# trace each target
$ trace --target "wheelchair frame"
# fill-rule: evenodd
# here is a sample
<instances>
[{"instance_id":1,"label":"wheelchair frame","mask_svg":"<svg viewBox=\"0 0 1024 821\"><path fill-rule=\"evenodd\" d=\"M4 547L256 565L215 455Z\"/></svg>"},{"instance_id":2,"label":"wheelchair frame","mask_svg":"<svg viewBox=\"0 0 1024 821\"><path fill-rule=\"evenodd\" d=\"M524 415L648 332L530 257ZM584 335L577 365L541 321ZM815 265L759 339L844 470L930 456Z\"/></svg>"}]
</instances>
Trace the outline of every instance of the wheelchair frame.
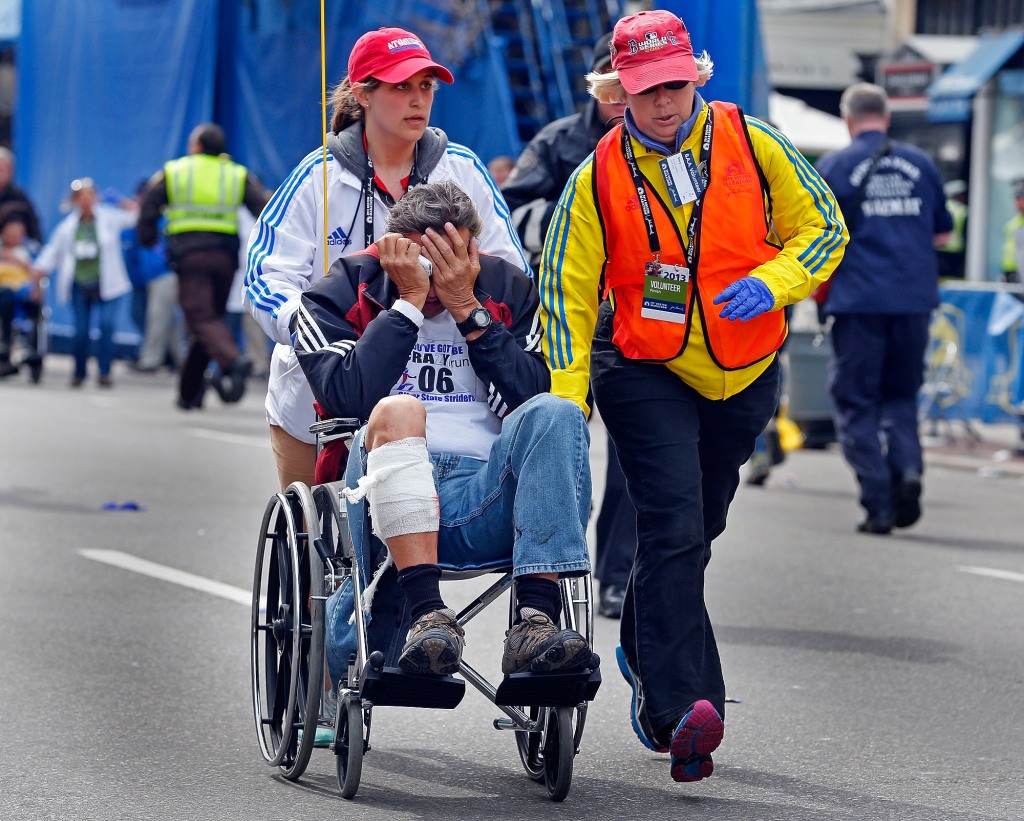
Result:
<instances>
[{"instance_id":1,"label":"wheelchair frame","mask_svg":"<svg viewBox=\"0 0 1024 821\"><path fill-rule=\"evenodd\" d=\"M350 530L347 506L341 494L343 480L308 487L298 482L272 497L265 509L257 549L252 603L251 658L253 710L262 756L289 780L298 780L307 768L319 727L333 726L337 778L342 797L352 799L358 790L364 753L368 751L373 706L405 706L453 709L463 698L466 682L452 677L410 675L385 665L383 652L370 650L361 606L363 586ZM580 748L588 707L600 684L599 658L594 654L589 669L574 673L512 674L495 687L463 658L458 672L504 714L493 721L494 729L513 730L521 763L530 779L544 783L551 800L563 801L570 790L574 758ZM347 679L338 685L338 700L333 722L325 704L325 607L328 596L350 578L359 616L355 619L358 650L349 659ZM589 575L560 580L563 626L581 632L593 648L592 583ZM514 608L514 580L510 569L444 574L445 579L476 577L492 571L502 575L457 615L463 626L512 587L510 611ZM312 426L320 447L339 437L350 444L361 423L353 419L331 419Z\"/></svg>"}]
</instances>

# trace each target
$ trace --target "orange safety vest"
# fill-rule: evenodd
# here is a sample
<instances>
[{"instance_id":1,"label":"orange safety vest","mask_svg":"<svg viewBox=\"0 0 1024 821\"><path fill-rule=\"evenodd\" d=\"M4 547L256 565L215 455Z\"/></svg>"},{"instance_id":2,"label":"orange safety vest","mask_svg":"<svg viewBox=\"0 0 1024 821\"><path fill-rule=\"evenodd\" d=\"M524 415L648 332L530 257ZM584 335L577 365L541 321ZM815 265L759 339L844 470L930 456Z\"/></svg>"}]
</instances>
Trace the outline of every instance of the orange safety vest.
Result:
<instances>
[{"instance_id":1,"label":"orange safety vest","mask_svg":"<svg viewBox=\"0 0 1024 821\"><path fill-rule=\"evenodd\" d=\"M666 363L680 356L687 345L693 307L697 305L710 356L722 370L740 370L775 353L787 334L784 311L768 312L744 323L719 318L723 305L713 305L714 296L778 254L780 247L771 242L765 203L770 201L767 183L754 157L741 109L730 103L712 102L714 121L709 158L709 179L696 232L696 255L690 271L690 293L683 324L642 318L641 311L644 289L644 262L653 258L639 200L621 145L621 125L608 132L597 145L594 167L599 215L603 223L606 249L605 294L614 293L613 344L629 359ZM659 262L687 267L687 254L671 205L665 203L646 177L643 181L660 243Z\"/></svg>"}]
</instances>

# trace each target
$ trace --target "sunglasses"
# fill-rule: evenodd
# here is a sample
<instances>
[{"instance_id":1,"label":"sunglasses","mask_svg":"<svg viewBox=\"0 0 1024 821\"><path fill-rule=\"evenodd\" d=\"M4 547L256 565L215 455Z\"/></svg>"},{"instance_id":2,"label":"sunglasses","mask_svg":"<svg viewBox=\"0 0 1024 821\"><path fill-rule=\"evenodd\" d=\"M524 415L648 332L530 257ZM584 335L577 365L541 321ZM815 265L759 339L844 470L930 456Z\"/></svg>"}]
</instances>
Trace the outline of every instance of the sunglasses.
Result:
<instances>
[{"instance_id":1,"label":"sunglasses","mask_svg":"<svg viewBox=\"0 0 1024 821\"><path fill-rule=\"evenodd\" d=\"M660 88L672 91L676 91L681 90L690 84L688 81L672 81L653 86L637 93L638 96L644 96L652 94Z\"/></svg>"}]
</instances>

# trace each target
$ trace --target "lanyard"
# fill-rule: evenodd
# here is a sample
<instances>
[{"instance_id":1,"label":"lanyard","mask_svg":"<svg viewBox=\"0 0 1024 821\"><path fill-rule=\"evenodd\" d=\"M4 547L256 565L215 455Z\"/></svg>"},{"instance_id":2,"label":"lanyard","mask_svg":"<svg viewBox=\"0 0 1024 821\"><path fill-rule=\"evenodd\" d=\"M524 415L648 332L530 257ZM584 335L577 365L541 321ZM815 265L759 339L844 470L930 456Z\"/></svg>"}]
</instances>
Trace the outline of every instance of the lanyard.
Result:
<instances>
[{"instance_id":1,"label":"lanyard","mask_svg":"<svg viewBox=\"0 0 1024 821\"><path fill-rule=\"evenodd\" d=\"M364 211L364 247L368 247L375 241L374 232L374 172L373 165L368 148L366 154L366 172L363 185ZM409 178L407 189L426 181L420 178L417 168L416 159L418 152L418 143L414 149L414 159Z\"/></svg>"},{"instance_id":2,"label":"lanyard","mask_svg":"<svg viewBox=\"0 0 1024 821\"><path fill-rule=\"evenodd\" d=\"M638 197L651 251L656 257L662 249L645 185L649 185L639 168L627 130L623 126L621 134L623 153ZM707 113L700 150L699 168L705 184L705 194L709 183L709 174L708 170L713 130L713 111L709 105ZM693 268L696 257L695 239L703 208L703 194L694 202L687 228L687 241L686 254L688 267Z\"/></svg>"}]
</instances>

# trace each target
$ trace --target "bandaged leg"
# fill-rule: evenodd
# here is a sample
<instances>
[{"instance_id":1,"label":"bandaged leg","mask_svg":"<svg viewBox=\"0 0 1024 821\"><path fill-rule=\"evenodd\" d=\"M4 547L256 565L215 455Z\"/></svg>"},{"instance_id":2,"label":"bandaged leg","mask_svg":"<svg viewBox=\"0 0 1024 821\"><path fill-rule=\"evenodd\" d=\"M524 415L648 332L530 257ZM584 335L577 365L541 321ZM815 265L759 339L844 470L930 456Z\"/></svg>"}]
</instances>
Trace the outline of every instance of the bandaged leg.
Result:
<instances>
[{"instance_id":1,"label":"bandaged leg","mask_svg":"<svg viewBox=\"0 0 1024 821\"><path fill-rule=\"evenodd\" d=\"M438 495L433 481L432 466L426 447L425 438L411 437L386 443L370 451L367 457L366 487L374 534L386 542L393 537L415 533L438 532L439 512Z\"/></svg>"}]
</instances>

